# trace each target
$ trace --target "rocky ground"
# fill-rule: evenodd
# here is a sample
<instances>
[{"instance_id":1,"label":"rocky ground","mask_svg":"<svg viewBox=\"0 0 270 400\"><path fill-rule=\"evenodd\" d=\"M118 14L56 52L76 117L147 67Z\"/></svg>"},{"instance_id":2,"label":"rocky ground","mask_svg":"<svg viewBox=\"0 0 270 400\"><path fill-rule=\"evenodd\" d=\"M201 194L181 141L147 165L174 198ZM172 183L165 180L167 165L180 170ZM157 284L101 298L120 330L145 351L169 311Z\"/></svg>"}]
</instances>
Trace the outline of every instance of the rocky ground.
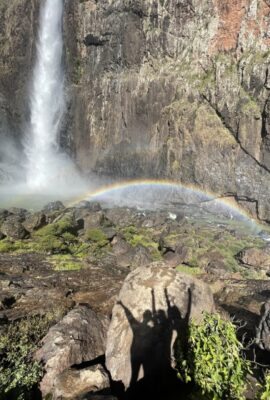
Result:
<instances>
[{"instance_id":1,"label":"rocky ground","mask_svg":"<svg viewBox=\"0 0 270 400\"><path fill-rule=\"evenodd\" d=\"M4 332L9 323L31 315L44 315L53 311L62 315L69 313L46 337L39 358L45 365L46 374L42 386L43 393L53 392L53 399L80 399L83 394L101 391L108 398L109 379L104 368L105 341L110 317L119 292L128 274L135 270L146 276L148 272L143 272L146 265L155 265L161 272L159 283L166 277L176 281L185 275L185 286L189 279L195 279L210 288L214 295L215 307L225 316L230 316L240 320L248 340L259 336L260 356L263 360L269 345L269 331L265 322L261 321L261 309L270 297L270 245L260 237L252 234L233 221L217 225L189 219L180 214L173 215L165 211L145 212L127 208L102 208L99 203L81 202L76 207L66 208L59 202L51 203L39 212L31 213L26 210L15 208L0 211L0 312L1 330ZM87 341L89 332L83 328L84 322L96 328L91 330L91 346ZM70 328L81 344L79 347L70 340ZM92 386L87 383L93 374L100 384ZM73 382L74 392L68 394L67 382ZM156 290L158 282L151 278L150 287ZM204 295L203 307L213 307ZM57 343L61 343L62 355L59 360ZM110 372L116 381L117 373ZM133 295L126 295L125 302Z\"/></svg>"}]
</instances>

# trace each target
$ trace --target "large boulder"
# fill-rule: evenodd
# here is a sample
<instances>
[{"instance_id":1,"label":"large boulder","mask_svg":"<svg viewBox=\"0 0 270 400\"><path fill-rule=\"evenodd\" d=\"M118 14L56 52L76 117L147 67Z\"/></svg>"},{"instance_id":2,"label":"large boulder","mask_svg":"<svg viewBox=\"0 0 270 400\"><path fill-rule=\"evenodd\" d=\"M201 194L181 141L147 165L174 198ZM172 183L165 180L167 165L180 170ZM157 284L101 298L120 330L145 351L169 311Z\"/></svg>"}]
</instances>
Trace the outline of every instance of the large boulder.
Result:
<instances>
[{"instance_id":1,"label":"large boulder","mask_svg":"<svg viewBox=\"0 0 270 400\"><path fill-rule=\"evenodd\" d=\"M37 213L30 214L28 215L23 223L24 228L28 231L31 232L39 229L46 225L46 215L42 212L35 212Z\"/></svg>"},{"instance_id":2,"label":"large boulder","mask_svg":"<svg viewBox=\"0 0 270 400\"><path fill-rule=\"evenodd\" d=\"M51 202L45 205L42 211L46 212L45 213L58 211L62 211L66 208L65 207L61 201L53 201L55 202Z\"/></svg>"},{"instance_id":3,"label":"large boulder","mask_svg":"<svg viewBox=\"0 0 270 400\"><path fill-rule=\"evenodd\" d=\"M241 251L237 256L238 260L243 264L247 266L250 266L254 268L268 270L270 269L270 246L268 245L262 248L248 248Z\"/></svg>"},{"instance_id":4,"label":"large boulder","mask_svg":"<svg viewBox=\"0 0 270 400\"><path fill-rule=\"evenodd\" d=\"M66 315L63 320L50 329L48 333L42 341L42 348L36 354L36 359L44 364L45 374L40 386L43 396L52 392L57 376L69 367L93 360L103 355L105 351L106 335L109 323L108 318L96 313L86 306L78 306Z\"/></svg>"},{"instance_id":5,"label":"large boulder","mask_svg":"<svg viewBox=\"0 0 270 400\"><path fill-rule=\"evenodd\" d=\"M190 320L200 321L204 312L214 312L214 306L213 297L208 285L189 276L165 267L163 263L158 262L138 268L128 275L120 292L118 301L113 309L112 318L108 334L106 353L106 365L114 381L121 381L126 388L131 387L141 378L149 378L163 374L174 366L173 346L178 336L185 339L187 334L187 327Z\"/></svg>"},{"instance_id":6,"label":"large boulder","mask_svg":"<svg viewBox=\"0 0 270 400\"><path fill-rule=\"evenodd\" d=\"M261 349L270 351L270 300L269 300L262 306L261 318L257 331L257 342L259 346Z\"/></svg>"},{"instance_id":7,"label":"large boulder","mask_svg":"<svg viewBox=\"0 0 270 400\"><path fill-rule=\"evenodd\" d=\"M18 240L25 239L29 234L22 224L22 217L18 215L10 215L12 216L8 216L4 222L1 227L1 232L6 236L11 239Z\"/></svg>"},{"instance_id":8,"label":"large boulder","mask_svg":"<svg viewBox=\"0 0 270 400\"><path fill-rule=\"evenodd\" d=\"M52 395L52 400L71 400L80 399L84 396L90 393L100 392L102 390L110 388L110 382L108 374L102 365L97 365L82 369L68 369L66 370L56 378L54 391Z\"/></svg>"},{"instance_id":9,"label":"large boulder","mask_svg":"<svg viewBox=\"0 0 270 400\"><path fill-rule=\"evenodd\" d=\"M1 209L0 207L0 226L10 214L11 213L7 210L5 209Z\"/></svg>"}]
</instances>

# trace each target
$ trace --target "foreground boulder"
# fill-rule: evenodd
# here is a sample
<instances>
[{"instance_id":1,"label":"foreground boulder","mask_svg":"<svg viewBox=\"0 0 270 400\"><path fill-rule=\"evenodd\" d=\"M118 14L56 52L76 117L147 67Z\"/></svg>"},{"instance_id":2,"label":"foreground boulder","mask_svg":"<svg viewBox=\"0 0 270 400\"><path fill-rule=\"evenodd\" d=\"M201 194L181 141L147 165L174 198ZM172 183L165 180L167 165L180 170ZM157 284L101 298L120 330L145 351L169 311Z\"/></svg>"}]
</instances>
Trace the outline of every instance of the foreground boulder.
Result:
<instances>
[{"instance_id":1,"label":"foreground boulder","mask_svg":"<svg viewBox=\"0 0 270 400\"><path fill-rule=\"evenodd\" d=\"M263 305L262 310L262 316L257 331L257 342L260 348L264 350L266 350L270 352L270 300L269 300Z\"/></svg>"},{"instance_id":2,"label":"foreground boulder","mask_svg":"<svg viewBox=\"0 0 270 400\"><path fill-rule=\"evenodd\" d=\"M69 369L65 371L56 378L55 383L55 389L52 395L52 400L71 400L80 399L84 396L91 393L99 392L110 387L110 382L109 377L107 373L104 368L100 365L97 365L90 367L79 370L73 369Z\"/></svg>"},{"instance_id":3,"label":"foreground boulder","mask_svg":"<svg viewBox=\"0 0 270 400\"><path fill-rule=\"evenodd\" d=\"M189 276L164 267L163 263L154 263L147 266L138 268L128 275L120 292L118 301L113 310L111 323L108 334L106 354L106 365L114 381L121 381L126 388L131 387L141 378L150 378L154 376L164 376L174 365L173 346L178 335L185 340L187 333L187 327L190 320L200 321L204 311L214 312L214 304L213 297L208 285Z\"/></svg>"},{"instance_id":4,"label":"foreground boulder","mask_svg":"<svg viewBox=\"0 0 270 400\"><path fill-rule=\"evenodd\" d=\"M44 364L45 374L40 386L43 395L53 392L57 376L71 366L94 360L104 354L105 350L106 335L108 327L108 318L97 314L89 308L85 306L79 306L67 314L62 321L50 329L48 333L43 340L43 345L36 355L36 359Z\"/></svg>"}]
</instances>

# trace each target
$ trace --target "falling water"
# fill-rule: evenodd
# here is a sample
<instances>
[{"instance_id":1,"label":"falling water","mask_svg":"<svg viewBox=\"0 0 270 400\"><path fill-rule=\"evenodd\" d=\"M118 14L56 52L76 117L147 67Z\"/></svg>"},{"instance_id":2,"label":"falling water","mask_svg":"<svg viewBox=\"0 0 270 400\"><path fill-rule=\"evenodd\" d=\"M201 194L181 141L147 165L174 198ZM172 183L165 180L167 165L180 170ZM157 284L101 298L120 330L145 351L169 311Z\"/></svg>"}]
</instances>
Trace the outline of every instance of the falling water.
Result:
<instances>
[{"instance_id":1,"label":"falling water","mask_svg":"<svg viewBox=\"0 0 270 400\"><path fill-rule=\"evenodd\" d=\"M61 180L66 179L73 166L67 155L63 154L59 148L59 134L65 110L64 74L62 65L63 47L62 25L63 11L63 0L46 0L44 4L41 8L40 21L40 28L37 46L37 60L35 65L30 103L31 116L29 133L25 145L25 151L28 159L27 166L27 185L30 189L35 190L43 189L51 186Z\"/></svg>"}]
</instances>

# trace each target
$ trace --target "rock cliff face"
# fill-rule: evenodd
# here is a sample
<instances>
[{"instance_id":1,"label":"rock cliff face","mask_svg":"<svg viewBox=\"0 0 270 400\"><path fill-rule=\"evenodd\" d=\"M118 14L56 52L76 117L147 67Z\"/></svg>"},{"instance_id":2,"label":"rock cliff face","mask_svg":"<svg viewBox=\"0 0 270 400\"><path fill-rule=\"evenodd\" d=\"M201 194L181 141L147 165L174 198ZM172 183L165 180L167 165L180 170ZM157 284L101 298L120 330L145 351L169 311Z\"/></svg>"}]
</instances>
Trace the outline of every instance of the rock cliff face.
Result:
<instances>
[{"instance_id":1,"label":"rock cliff face","mask_svg":"<svg viewBox=\"0 0 270 400\"><path fill-rule=\"evenodd\" d=\"M32 68L35 49L35 41L38 18L39 0L1 0L0 7L0 113L0 179L1 177L1 166L4 161L10 169L18 160L18 153L20 146L18 139L22 134L28 112L27 96L29 92L29 84Z\"/></svg>"},{"instance_id":2,"label":"rock cliff face","mask_svg":"<svg viewBox=\"0 0 270 400\"><path fill-rule=\"evenodd\" d=\"M270 221L270 125L270 77L269 73L270 51L270 0L125 0L67 0L64 25L66 48L66 61L69 89L68 137L72 138L71 147L80 167L85 171L94 171L100 174L122 177L164 177L187 183L191 183L223 195L232 195L244 207L263 220ZM22 123L22 96L32 60L37 11L39 0L5 0L0 7L1 24L0 47L5 49L5 58L1 57L0 80L0 93L4 94L1 110L7 105L9 113L1 112L1 121L8 117L14 124Z\"/></svg>"},{"instance_id":3,"label":"rock cliff face","mask_svg":"<svg viewBox=\"0 0 270 400\"><path fill-rule=\"evenodd\" d=\"M104 174L132 177L150 176L172 178L183 182L194 183L206 189L222 194L231 194L245 207L262 219L269 220L270 216L268 188L270 183L269 130L269 89L270 33L269 29L270 3L264 0L231 0L224 2L220 0L131 0L97 0L67 2L67 30L71 25L74 34L68 36L69 62L74 92L72 111L73 115L74 149L81 167Z\"/></svg>"}]
</instances>

